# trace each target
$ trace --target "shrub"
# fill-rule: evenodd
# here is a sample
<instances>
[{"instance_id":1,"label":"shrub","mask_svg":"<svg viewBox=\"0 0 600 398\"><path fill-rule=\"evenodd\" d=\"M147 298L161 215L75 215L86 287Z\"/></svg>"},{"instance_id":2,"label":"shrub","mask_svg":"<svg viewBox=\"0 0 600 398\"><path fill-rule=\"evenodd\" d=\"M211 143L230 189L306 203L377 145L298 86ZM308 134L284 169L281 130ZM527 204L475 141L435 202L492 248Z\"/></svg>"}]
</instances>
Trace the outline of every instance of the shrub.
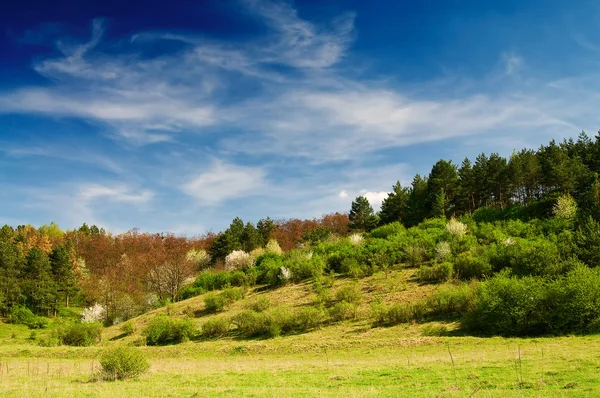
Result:
<instances>
[{"instance_id":1,"label":"shrub","mask_svg":"<svg viewBox=\"0 0 600 398\"><path fill-rule=\"evenodd\" d=\"M477 283L463 284L457 285L442 285L431 295L426 299L426 305L430 313L435 316L441 316L450 317L461 316L473 309L476 304L477 294Z\"/></svg>"},{"instance_id":2,"label":"shrub","mask_svg":"<svg viewBox=\"0 0 600 398\"><path fill-rule=\"evenodd\" d=\"M92 306L86 308L82 311L81 322L87 323L91 323L100 322L104 321L106 316L106 311L105 307L97 303Z\"/></svg>"},{"instance_id":3,"label":"shrub","mask_svg":"<svg viewBox=\"0 0 600 398\"><path fill-rule=\"evenodd\" d=\"M149 345L162 345L175 344L187 341L195 335L195 329L192 323L189 319L175 319L162 314L155 317L143 331L143 334L146 338L146 343Z\"/></svg>"},{"instance_id":4,"label":"shrub","mask_svg":"<svg viewBox=\"0 0 600 398\"><path fill-rule=\"evenodd\" d=\"M399 222L394 222L380 227L373 230L368 234L374 238L386 239L391 236L403 234L406 230L403 224Z\"/></svg>"},{"instance_id":5,"label":"shrub","mask_svg":"<svg viewBox=\"0 0 600 398\"><path fill-rule=\"evenodd\" d=\"M280 268L284 265L282 257L271 253L267 253L257 259L257 263L256 267L258 272L257 279L257 283L265 284L271 287L276 287L281 284L280 275Z\"/></svg>"},{"instance_id":6,"label":"shrub","mask_svg":"<svg viewBox=\"0 0 600 398\"><path fill-rule=\"evenodd\" d=\"M408 263L412 266L416 266L422 263L427 257L425 248L418 245L411 244L404 247L404 257Z\"/></svg>"},{"instance_id":7,"label":"shrub","mask_svg":"<svg viewBox=\"0 0 600 398\"><path fill-rule=\"evenodd\" d=\"M436 337L447 335L448 333L448 328L444 325L426 325L422 330L422 335L425 336L438 336Z\"/></svg>"},{"instance_id":8,"label":"shrub","mask_svg":"<svg viewBox=\"0 0 600 398\"><path fill-rule=\"evenodd\" d=\"M103 351L99 360L101 368L100 377L106 380L122 380L137 377L149 370L149 363L145 356L137 349L130 347L116 347L107 349Z\"/></svg>"},{"instance_id":9,"label":"shrub","mask_svg":"<svg viewBox=\"0 0 600 398\"><path fill-rule=\"evenodd\" d=\"M251 310L244 310L232 318L231 322L237 327L237 331L244 337L253 337L266 334L268 329L265 315Z\"/></svg>"},{"instance_id":10,"label":"shrub","mask_svg":"<svg viewBox=\"0 0 600 398\"><path fill-rule=\"evenodd\" d=\"M332 321L337 322L356 318L357 311L356 305L345 301L337 303L329 309L329 314Z\"/></svg>"},{"instance_id":11,"label":"shrub","mask_svg":"<svg viewBox=\"0 0 600 398\"><path fill-rule=\"evenodd\" d=\"M444 241L445 242L442 242L438 243L435 249L435 259L438 261L442 262L448 258L452 255L452 251L451 247L449 243Z\"/></svg>"},{"instance_id":12,"label":"shrub","mask_svg":"<svg viewBox=\"0 0 600 398\"><path fill-rule=\"evenodd\" d=\"M227 303L226 299L223 295L219 294L212 293L208 293L204 298L205 308L207 312L214 313L223 311Z\"/></svg>"},{"instance_id":13,"label":"shrub","mask_svg":"<svg viewBox=\"0 0 600 398\"><path fill-rule=\"evenodd\" d=\"M570 195L566 194L558 197L556 202L554 205L552 210L555 217L562 220L568 221L572 221L577 217L578 206L576 200Z\"/></svg>"},{"instance_id":14,"label":"shrub","mask_svg":"<svg viewBox=\"0 0 600 398\"><path fill-rule=\"evenodd\" d=\"M223 290L223 291L219 294L225 298L226 304L230 304L234 302L243 298L245 294L244 290L242 288L236 287L230 287L232 288L227 288Z\"/></svg>"},{"instance_id":15,"label":"shrub","mask_svg":"<svg viewBox=\"0 0 600 398\"><path fill-rule=\"evenodd\" d=\"M443 282L448 280L452 278L453 270L453 264L449 262L445 262L440 264L436 264L432 266L422 266L418 269L417 274L417 278L422 281L433 282Z\"/></svg>"},{"instance_id":16,"label":"shrub","mask_svg":"<svg viewBox=\"0 0 600 398\"><path fill-rule=\"evenodd\" d=\"M203 324L202 329L202 336L207 338L222 337L226 335L229 331L231 324L231 320L224 317L210 319Z\"/></svg>"},{"instance_id":17,"label":"shrub","mask_svg":"<svg viewBox=\"0 0 600 398\"><path fill-rule=\"evenodd\" d=\"M452 218L446 225L446 229L448 233L454 236L461 237L465 236L468 230L467 225L459 221L454 218Z\"/></svg>"},{"instance_id":18,"label":"shrub","mask_svg":"<svg viewBox=\"0 0 600 398\"><path fill-rule=\"evenodd\" d=\"M410 322L417 317L421 318L419 314L420 311L415 304L405 302L403 303L399 303L389 306L382 304L375 304L372 308L372 316L373 316L375 325L382 326L386 325L390 326Z\"/></svg>"},{"instance_id":19,"label":"shrub","mask_svg":"<svg viewBox=\"0 0 600 398\"><path fill-rule=\"evenodd\" d=\"M293 281L298 282L303 280L320 276L323 272L326 265L325 261L321 256L315 255L308 256L306 252L294 251L287 257L286 265L289 269L291 273Z\"/></svg>"},{"instance_id":20,"label":"shrub","mask_svg":"<svg viewBox=\"0 0 600 398\"><path fill-rule=\"evenodd\" d=\"M134 334L136 330L135 324L131 321L126 321L128 322L123 323L120 328L121 332L127 336Z\"/></svg>"},{"instance_id":21,"label":"shrub","mask_svg":"<svg viewBox=\"0 0 600 398\"><path fill-rule=\"evenodd\" d=\"M102 324L98 323L76 323L65 325L58 329L58 338L61 344L72 346L90 346L101 341Z\"/></svg>"},{"instance_id":22,"label":"shrub","mask_svg":"<svg viewBox=\"0 0 600 398\"><path fill-rule=\"evenodd\" d=\"M22 324L27 326L31 329L42 329L47 327L49 322L47 318L39 316L34 315L31 310L26 307L20 306L14 306L8 316L10 322L14 324Z\"/></svg>"},{"instance_id":23,"label":"shrub","mask_svg":"<svg viewBox=\"0 0 600 398\"><path fill-rule=\"evenodd\" d=\"M211 259L210 255L206 251L201 249L197 250L192 248L186 255L186 259L194 264L197 270L201 270L206 268L209 266Z\"/></svg>"},{"instance_id":24,"label":"shrub","mask_svg":"<svg viewBox=\"0 0 600 398\"><path fill-rule=\"evenodd\" d=\"M350 276L350 277L357 278L361 277L365 273L363 268L355 258L350 257L342 260L340 270L341 272Z\"/></svg>"},{"instance_id":25,"label":"shrub","mask_svg":"<svg viewBox=\"0 0 600 398\"><path fill-rule=\"evenodd\" d=\"M225 261L225 265L228 269L233 270L239 270L253 266L255 262L255 258L251 255L242 250L235 250L226 256Z\"/></svg>"},{"instance_id":26,"label":"shrub","mask_svg":"<svg viewBox=\"0 0 600 398\"><path fill-rule=\"evenodd\" d=\"M336 293L335 297L337 301L341 302L345 302L357 305L362 301L362 295L357 285L354 284L350 285L346 285L341 287Z\"/></svg>"},{"instance_id":27,"label":"shrub","mask_svg":"<svg viewBox=\"0 0 600 398\"><path fill-rule=\"evenodd\" d=\"M317 329L325 322L327 314L321 309L323 308L307 307L302 309L301 309L297 315L297 319L298 329L301 331L307 331L313 329Z\"/></svg>"},{"instance_id":28,"label":"shrub","mask_svg":"<svg viewBox=\"0 0 600 398\"><path fill-rule=\"evenodd\" d=\"M263 312L267 310L270 306L270 302L268 298L264 297L260 297L260 298L251 304L251 309L257 312Z\"/></svg>"},{"instance_id":29,"label":"shrub","mask_svg":"<svg viewBox=\"0 0 600 398\"><path fill-rule=\"evenodd\" d=\"M364 239L362 235L355 233L348 237L348 240L354 245L359 245L363 243Z\"/></svg>"},{"instance_id":30,"label":"shrub","mask_svg":"<svg viewBox=\"0 0 600 398\"><path fill-rule=\"evenodd\" d=\"M467 328L478 333L486 335L521 336L545 334L546 330L543 309L546 290L546 281L533 277L519 278L508 276L505 272L492 278L480 286L478 291L477 304L465 317L464 323Z\"/></svg>"},{"instance_id":31,"label":"shrub","mask_svg":"<svg viewBox=\"0 0 600 398\"><path fill-rule=\"evenodd\" d=\"M474 250L472 250L464 253L460 253L455 259L454 264L454 271L458 278L463 279L482 278L491 275L492 271L492 266L484 254Z\"/></svg>"},{"instance_id":32,"label":"shrub","mask_svg":"<svg viewBox=\"0 0 600 398\"><path fill-rule=\"evenodd\" d=\"M283 251L280 246L276 239L270 239L265 247L266 252L271 253L278 255L282 255Z\"/></svg>"}]
</instances>

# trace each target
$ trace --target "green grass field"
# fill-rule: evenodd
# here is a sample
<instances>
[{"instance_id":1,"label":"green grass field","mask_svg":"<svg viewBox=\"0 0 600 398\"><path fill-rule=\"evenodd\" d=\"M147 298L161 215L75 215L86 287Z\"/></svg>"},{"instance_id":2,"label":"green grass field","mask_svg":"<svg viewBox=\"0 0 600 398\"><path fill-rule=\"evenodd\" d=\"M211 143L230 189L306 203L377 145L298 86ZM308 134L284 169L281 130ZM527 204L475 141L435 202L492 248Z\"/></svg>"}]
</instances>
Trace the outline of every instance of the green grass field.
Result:
<instances>
[{"instance_id":1,"label":"green grass field","mask_svg":"<svg viewBox=\"0 0 600 398\"><path fill-rule=\"evenodd\" d=\"M267 339L239 339L232 337L211 340L201 339L173 346L155 347L138 347L150 358L151 370L138 379L112 382L95 380L99 368L98 357L105 347L118 344L131 344L140 339L140 331L157 312L167 312L175 316L183 316L191 310L202 314L202 297L192 298L134 319L137 330L133 336L122 337L118 325L105 329L101 345L86 348L39 346L36 342L50 334L52 328L33 333L21 325L0 324L0 396L33 397L96 397L203 397L207 396L290 397L371 397L432 396L475 397L533 396L537 397L600 396L600 337L594 336L524 339L484 338L461 336L428 337L429 331L440 325L451 332L458 327L452 323L404 324L387 328L372 328L368 313L370 302L377 298L387 301L416 300L429 294L436 287L416 284L409 268L393 271L387 279L382 273L359 280L359 286L364 295L357 319L331 325L306 333ZM274 306L299 307L310 304L313 298L308 284L290 286L272 291L252 291L242 300L235 303L223 314L198 316L193 320L200 326L210 317L231 315L247 307L259 297L267 297ZM341 279L336 282L336 288L355 281Z\"/></svg>"}]
</instances>

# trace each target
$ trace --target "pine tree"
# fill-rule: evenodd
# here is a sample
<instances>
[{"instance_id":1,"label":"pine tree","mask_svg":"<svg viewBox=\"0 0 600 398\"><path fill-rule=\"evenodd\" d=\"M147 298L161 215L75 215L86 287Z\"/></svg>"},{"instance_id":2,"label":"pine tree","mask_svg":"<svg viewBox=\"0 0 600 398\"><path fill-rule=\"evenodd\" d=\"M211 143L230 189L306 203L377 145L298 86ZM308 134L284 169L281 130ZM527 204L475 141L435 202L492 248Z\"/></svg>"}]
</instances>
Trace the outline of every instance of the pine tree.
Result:
<instances>
[{"instance_id":1,"label":"pine tree","mask_svg":"<svg viewBox=\"0 0 600 398\"><path fill-rule=\"evenodd\" d=\"M56 290L56 286L52 278L51 267L48 257L41 249L33 248L28 252L25 269L25 275L24 292L27 299L28 307L34 312L42 315L49 316L55 311L57 302L56 301L57 294Z\"/></svg>"},{"instance_id":2,"label":"pine tree","mask_svg":"<svg viewBox=\"0 0 600 398\"><path fill-rule=\"evenodd\" d=\"M241 238L242 247L244 251L249 252L257 248L262 246L263 239L260 233L254 225L249 221L244 228Z\"/></svg>"},{"instance_id":3,"label":"pine tree","mask_svg":"<svg viewBox=\"0 0 600 398\"><path fill-rule=\"evenodd\" d=\"M406 209L406 219L405 226L413 226L418 224L426 218L426 213L427 179L422 178L418 173L413 179L409 193Z\"/></svg>"},{"instance_id":4,"label":"pine tree","mask_svg":"<svg viewBox=\"0 0 600 398\"><path fill-rule=\"evenodd\" d=\"M349 226L351 230L360 231L369 231L376 227L377 223L377 217L375 216L374 211L368 200L363 196L358 196L352 203L349 218L350 219Z\"/></svg>"},{"instance_id":5,"label":"pine tree","mask_svg":"<svg viewBox=\"0 0 600 398\"><path fill-rule=\"evenodd\" d=\"M388 224L394 222L404 222L406 214L406 208L409 195L409 190L402 187L399 180L393 187L392 191L382 202L381 209L379 213L379 219L380 225Z\"/></svg>"},{"instance_id":6,"label":"pine tree","mask_svg":"<svg viewBox=\"0 0 600 398\"><path fill-rule=\"evenodd\" d=\"M49 259L57 291L63 302L66 307L69 307L70 299L76 291L76 278L74 272L73 266L71 262L68 250L63 246L58 246L49 254Z\"/></svg>"}]
</instances>

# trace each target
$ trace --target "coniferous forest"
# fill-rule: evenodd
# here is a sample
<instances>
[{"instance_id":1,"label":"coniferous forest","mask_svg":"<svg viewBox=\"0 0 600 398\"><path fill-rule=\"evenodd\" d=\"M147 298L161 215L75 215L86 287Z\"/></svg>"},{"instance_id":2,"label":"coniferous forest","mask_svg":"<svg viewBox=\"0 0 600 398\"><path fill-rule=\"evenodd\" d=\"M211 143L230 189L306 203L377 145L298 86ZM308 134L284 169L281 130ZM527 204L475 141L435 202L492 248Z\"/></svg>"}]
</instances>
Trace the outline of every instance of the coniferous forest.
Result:
<instances>
[{"instance_id":1,"label":"coniferous forest","mask_svg":"<svg viewBox=\"0 0 600 398\"><path fill-rule=\"evenodd\" d=\"M541 145L538 150L517 149L506 159L495 152L460 161L438 160L427 175L416 175L408 187L396 181L377 214L364 196L356 198L348 210L311 220L273 220L267 217L254 224L235 217L227 231L190 238L167 234L147 234L134 229L117 236L94 225L63 231L53 223L36 228L30 225L4 226L0 231L0 315L9 322L26 324L32 328L44 328L50 319L59 319L73 307L84 308L82 321L99 321L107 325L122 322L159 307L215 290L262 286L272 290L288 284L311 282L319 296L330 277L346 277L358 280L380 271L388 272L401 265L414 268L418 283L441 285L431 296L409 302L373 302L370 314L374 327L427 319L457 320L465 333L480 335L526 336L600 332L600 135L592 139L582 132L578 138ZM270 335L273 322L282 322L275 334L291 333L307 327L300 319L312 319L321 324L355 317L353 294L350 290L333 302L325 297L306 313L270 318L271 326L263 329L249 326L263 312L252 310L229 320L221 334ZM209 294L206 305L218 312L237 297L231 290L228 296ZM210 336L210 324L204 332Z\"/></svg>"}]
</instances>

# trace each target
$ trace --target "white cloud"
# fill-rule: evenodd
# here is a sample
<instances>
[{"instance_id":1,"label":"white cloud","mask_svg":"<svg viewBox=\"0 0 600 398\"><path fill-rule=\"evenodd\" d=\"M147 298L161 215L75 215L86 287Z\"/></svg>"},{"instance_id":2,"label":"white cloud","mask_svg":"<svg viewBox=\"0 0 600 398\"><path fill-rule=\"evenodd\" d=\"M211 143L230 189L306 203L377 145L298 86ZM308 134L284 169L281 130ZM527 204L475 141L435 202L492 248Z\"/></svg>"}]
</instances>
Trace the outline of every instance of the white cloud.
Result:
<instances>
[{"instance_id":1,"label":"white cloud","mask_svg":"<svg viewBox=\"0 0 600 398\"><path fill-rule=\"evenodd\" d=\"M186 183L181 186L182 191L198 200L201 204L212 205L222 204L226 200L239 197L243 195L260 194L264 193L263 188L266 183L264 169L255 167L244 167L225 163L221 161L215 161L210 169L203 172L193 177Z\"/></svg>"},{"instance_id":2,"label":"white cloud","mask_svg":"<svg viewBox=\"0 0 600 398\"><path fill-rule=\"evenodd\" d=\"M374 209L378 211L381 206L382 202L389 194L390 193L382 191L378 192L370 192L368 191L361 194L366 197L366 198Z\"/></svg>"},{"instance_id":3,"label":"white cloud","mask_svg":"<svg viewBox=\"0 0 600 398\"><path fill-rule=\"evenodd\" d=\"M146 190L139 192L135 192L130 188L124 185L113 186L109 186L98 184L86 184L79 187L79 190L77 196L81 199L87 201L91 200L102 199L120 202L136 204L147 203L153 198L154 194L150 191Z\"/></svg>"},{"instance_id":4,"label":"white cloud","mask_svg":"<svg viewBox=\"0 0 600 398\"><path fill-rule=\"evenodd\" d=\"M340 191L340 192L338 196L341 198L346 198L348 197L348 193L344 190Z\"/></svg>"}]
</instances>

